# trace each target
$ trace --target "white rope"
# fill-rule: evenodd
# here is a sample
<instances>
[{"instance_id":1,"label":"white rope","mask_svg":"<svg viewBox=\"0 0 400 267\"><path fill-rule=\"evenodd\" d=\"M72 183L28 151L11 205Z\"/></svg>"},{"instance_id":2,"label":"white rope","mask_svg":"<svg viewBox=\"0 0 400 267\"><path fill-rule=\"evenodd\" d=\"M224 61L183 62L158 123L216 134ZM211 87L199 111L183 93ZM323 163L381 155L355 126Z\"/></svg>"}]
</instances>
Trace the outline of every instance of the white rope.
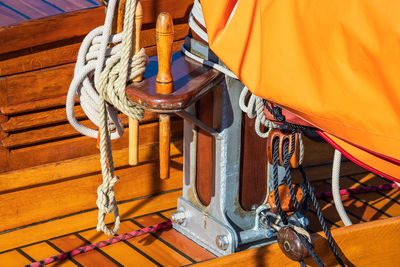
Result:
<instances>
[{"instance_id":1,"label":"white rope","mask_svg":"<svg viewBox=\"0 0 400 267\"><path fill-rule=\"evenodd\" d=\"M108 4L104 26L96 28L87 35L80 48L73 80L71 83L67 97L67 117L72 126L81 133L96 139L99 131L82 126L76 118L73 111L75 94L79 97L83 109L89 118L100 130L100 160L102 169L103 183L97 188L98 198L96 202L99 209L97 230L113 236L117 231L120 223L119 213L113 188L119 177L114 176L114 167L110 140L120 137L123 133L124 128L118 117L117 109L130 117L139 120L143 118L143 110L128 99L125 93L126 82L144 73L148 58L142 48L137 54L132 56L132 50L134 23L137 0L126 0L123 32L115 35L110 35L115 9L119 0L111 0ZM105 223L105 215L114 212L114 229L109 229ZM113 129L117 130L111 133Z\"/></svg>"},{"instance_id":2,"label":"white rope","mask_svg":"<svg viewBox=\"0 0 400 267\"><path fill-rule=\"evenodd\" d=\"M336 149L335 148L334 156L332 172L332 193L336 209L337 209L339 215L345 226L353 225L345 210L341 199L340 190L340 185L339 181L340 177L341 157L341 152Z\"/></svg>"}]
</instances>

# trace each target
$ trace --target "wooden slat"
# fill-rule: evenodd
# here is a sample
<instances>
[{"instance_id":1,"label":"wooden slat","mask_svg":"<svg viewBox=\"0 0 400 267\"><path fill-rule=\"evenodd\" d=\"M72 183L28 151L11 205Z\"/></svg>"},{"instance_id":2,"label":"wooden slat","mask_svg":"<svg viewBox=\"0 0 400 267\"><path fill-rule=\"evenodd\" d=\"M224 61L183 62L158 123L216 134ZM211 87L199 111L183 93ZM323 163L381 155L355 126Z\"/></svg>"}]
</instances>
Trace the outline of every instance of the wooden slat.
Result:
<instances>
[{"instance_id":1,"label":"wooden slat","mask_svg":"<svg viewBox=\"0 0 400 267\"><path fill-rule=\"evenodd\" d=\"M0 40L5 40L0 49L0 54L7 53L27 48L85 35L92 29L103 24L105 14L103 6L94 8L82 10L58 15L46 18L20 23L22 24L0 28ZM157 17L159 13L165 11L170 13L175 20L187 21L186 17L189 13L190 8L193 0L170 0L166 1L148 0L141 0L144 12L143 28L146 29L154 26ZM41 36L41 38L36 37Z\"/></svg>"},{"instance_id":2,"label":"wooden slat","mask_svg":"<svg viewBox=\"0 0 400 267\"><path fill-rule=\"evenodd\" d=\"M11 75L35 70L45 68L57 66L63 64L74 63L76 60L81 41L83 36L78 38L70 39L54 44L47 44L18 52L3 58L0 54L0 76ZM153 54L153 46L155 46L155 28L141 31L141 47L145 47L147 53ZM188 32L189 27L187 23L175 25L175 31L174 40L177 41L182 40Z\"/></svg>"},{"instance_id":3,"label":"wooden slat","mask_svg":"<svg viewBox=\"0 0 400 267\"><path fill-rule=\"evenodd\" d=\"M17 104L16 105L2 106L0 108L0 113L7 115L12 115L40 110L49 108L60 107L66 104L66 95L62 95L62 96L52 98L42 99L25 103ZM0 96L0 103L1 101L1 94ZM6 94L3 95L6 97ZM1 79L0 82L1 84Z\"/></svg>"},{"instance_id":4,"label":"wooden slat","mask_svg":"<svg viewBox=\"0 0 400 267\"><path fill-rule=\"evenodd\" d=\"M214 138L206 131L200 128L197 129L196 152L196 189L198 197L201 203L206 206L210 203L214 191L213 187L214 183L214 177L213 172L215 167L214 164L214 155L213 151L214 145ZM214 91L210 91L197 102L197 118L210 127L214 129L213 121L215 116L213 112L214 110Z\"/></svg>"},{"instance_id":5,"label":"wooden slat","mask_svg":"<svg viewBox=\"0 0 400 267\"><path fill-rule=\"evenodd\" d=\"M10 134L10 135L2 140L2 145L6 148L14 148L22 146L31 145L71 137L75 137L80 135L70 124L64 123L64 124L43 128L35 129L27 131ZM88 120L81 120L81 124L88 127L96 129L95 125ZM127 124L128 117L122 117L122 121L126 126ZM177 126L180 122L180 120L175 120L173 125ZM155 124L151 124L151 126L143 126L147 129L155 126ZM174 130L174 134L177 134L178 129L182 129L178 127ZM141 140L149 136L144 135Z\"/></svg>"},{"instance_id":6,"label":"wooden slat","mask_svg":"<svg viewBox=\"0 0 400 267\"><path fill-rule=\"evenodd\" d=\"M45 126L57 123L65 122L67 121L65 108L60 108L58 109L52 109L52 110L26 114L19 116L13 116L9 118L6 122L0 124L1 129L6 132L10 132ZM87 117L84 112L80 106L75 106L74 113L77 119L82 119Z\"/></svg>"},{"instance_id":7,"label":"wooden slat","mask_svg":"<svg viewBox=\"0 0 400 267\"><path fill-rule=\"evenodd\" d=\"M5 58L0 57L0 76L10 75L54 66L75 62L78 52L82 38L74 38L75 43L69 43L72 41L67 39L67 43L57 44L56 48L54 44L49 44L25 50L21 53L16 53Z\"/></svg>"},{"instance_id":8,"label":"wooden slat","mask_svg":"<svg viewBox=\"0 0 400 267\"><path fill-rule=\"evenodd\" d=\"M172 229L168 230L162 231L156 233L155 235L173 246L178 250L187 255L195 261L198 262L210 259L215 258L215 256L194 242L183 235ZM157 215L148 215L135 219L135 222L137 222L144 226L148 226L164 222L165 219Z\"/></svg>"},{"instance_id":9,"label":"wooden slat","mask_svg":"<svg viewBox=\"0 0 400 267\"><path fill-rule=\"evenodd\" d=\"M143 236L140 236L132 239L126 240L132 244L155 260L163 266L179 266L186 265L192 263L191 261L179 254L175 251L151 235L147 235ZM129 232L140 229L138 226L129 221L125 221L127 222L122 222L120 228L122 232Z\"/></svg>"},{"instance_id":10,"label":"wooden slat","mask_svg":"<svg viewBox=\"0 0 400 267\"><path fill-rule=\"evenodd\" d=\"M6 253L0 254L0 262L4 264L5 263L7 263L7 266L10 267L20 267L30 263L32 262L30 261L17 251L14 250Z\"/></svg>"},{"instance_id":11,"label":"wooden slat","mask_svg":"<svg viewBox=\"0 0 400 267\"><path fill-rule=\"evenodd\" d=\"M252 207L259 206L264 202L267 192L267 180L266 178L268 173L267 156L267 148L266 150L267 139L261 137L254 131L255 119L250 119L246 114L242 114L242 138L241 155L240 178L240 185L239 200L243 209L248 210L252 210Z\"/></svg>"},{"instance_id":12,"label":"wooden slat","mask_svg":"<svg viewBox=\"0 0 400 267\"><path fill-rule=\"evenodd\" d=\"M0 206L0 214L2 214L2 223L0 226L1 231L69 214L96 207L97 192L97 188L100 184L102 179L100 174L78 177L75 179L58 182L0 195L0 203L7 203L7 205ZM130 168L121 169L116 171L116 175L121 179L115 186L115 192L118 201L125 200L157 193L168 190L176 189L181 187L182 179L182 157L172 159L171 178L167 181L160 181L158 171L158 163L152 162Z\"/></svg>"},{"instance_id":13,"label":"wooden slat","mask_svg":"<svg viewBox=\"0 0 400 267\"><path fill-rule=\"evenodd\" d=\"M9 161L9 170L13 170L32 167L43 164L76 158L84 156L98 154L98 150L96 147L96 140L88 137L79 137L50 143L49 143L13 150L10 152ZM140 140L150 140L148 141L140 141L140 144L152 143L156 143L158 139L152 139L157 137L157 128L151 129L151 136L144 136L145 130L139 127ZM124 136L117 140L113 141L112 145L113 149L117 149L126 148L128 144L128 130ZM177 138L181 138L182 134L178 129ZM59 151L63 151L63 153L59 153Z\"/></svg>"},{"instance_id":14,"label":"wooden slat","mask_svg":"<svg viewBox=\"0 0 400 267\"><path fill-rule=\"evenodd\" d=\"M14 231L0 234L0 252L3 251L44 240L90 228L95 227L97 223L97 210L93 210L91 211L77 214L31 226ZM176 199L183 193L180 191L172 192L128 202L119 205L120 215L122 219L130 218L176 207ZM112 216L106 216L106 223L110 223L113 219ZM118 234L124 233L123 231L119 231Z\"/></svg>"},{"instance_id":15,"label":"wooden slat","mask_svg":"<svg viewBox=\"0 0 400 267\"><path fill-rule=\"evenodd\" d=\"M74 64L67 64L65 65L52 68L29 72L17 75L4 77L5 83L0 83L0 93L6 94L8 102L1 105L13 105L23 103L25 102L66 95L73 76Z\"/></svg>"},{"instance_id":16,"label":"wooden slat","mask_svg":"<svg viewBox=\"0 0 400 267\"><path fill-rule=\"evenodd\" d=\"M400 217L393 218L345 227L332 230L332 234L340 250L345 255L344 259L346 264L352 266L398 266L398 248L400 244L400 233L398 229L400 222ZM298 266L298 263L290 260L282 253L277 243L268 246L252 249L198 264L196 266L294 266ZM325 239L317 237L324 235L319 233L314 235L315 241L314 245L316 252L322 259L327 266L337 266L337 263ZM314 266L314 261L310 258L306 260L307 265Z\"/></svg>"},{"instance_id":17,"label":"wooden slat","mask_svg":"<svg viewBox=\"0 0 400 267\"><path fill-rule=\"evenodd\" d=\"M0 103L0 106L15 105L27 102L66 95L71 81L72 81L75 64L71 63L60 66L38 70L0 78L0 92L6 96L5 103ZM175 49L181 45L182 41L179 41L174 48ZM153 47L149 47L150 56L154 49Z\"/></svg>"},{"instance_id":18,"label":"wooden slat","mask_svg":"<svg viewBox=\"0 0 400 267\"><path fill-rule=\"evenodd\" d=\"M84 266L115 266L115 264L109 259L96 250L94 250L78 255L74 256L74 260L83 265ZM50 240L50 242L59 248L64 251L69 251L80 247L88 244L80 239L74 235L70 235L68 236L62 237Z\"/></svg>"},{"instance_id":19,"label":"wooden slat","mask_svg":"<svg viewBox=\"0 0 400 267\"><path fill-rule=\"evenodd\" d=\"M97 7L97 8L82 10L78 11L35 20L28 21L15 25L7 26L0 28L0 39L5 41L0 48L0 54L7 53L27 48L81 36L85 35L92 29L103 24L105 16L104 7Z\"/></svg>"},{"instance_id":20,"label":"wooden slat","mask_svg":"<svg viewBox=\"0 0 400 267\"><path fill-rule=\"evenodd\" d=\"M36 244L20 249L32 258L37 261L39 261L52 256L57 255L61 253L55 249L48 244L44 242ZM69 267L76 266L73 262L68 259L67 259L57 262L57 264L52 264L48 266L53 266L57 265L61 266L65 266Z\"/></svg>"},{"instance_id":21,"label":"wooden slat","mask_svg":"<svg viewBox=\"0 0 400 267\"><path fill-rule=\"evenodd\" d=\"M25 114L18 116L11 116L6 122L0 123L1 129L6 132L12 132L51 125L60 123L67 122L66 113L65 107L61 108L49 110L33 113ZM150 112L145 112L143 119L139 122L142 124L150 122L156 121L158 117L157 114ZM87 118L81 106L78 105L74 107L74 113L77 119ZM126 115L119 115L125 122L126 120Z\"/></svg>"},{"instance_id":22,"label":"wooden slat","mask_svg":"<svg viewBox=\"0 0 400 267\"><path fill-rule=\"evenodd\" d=\"M74 177L85 175L89 173L100 173L99 164L100 157L98 152L97 154L80 158L76 158L66 161L49 164L0 174L0 194L12 191L20 190L24 188L32 187L40 184L53 183L58 181L70 179ZM158 159L158 144L151 144L149 145L143 145L139 146L139 164L143 164L147 162L153 161ZM119 150L113 150L114 164L115 168L128 167L128 148ZM171 157L180 156L182 155L182 140L171 142Z\"/></svg>"},{"instance_id":23,"label":"wooden slat","mask_svg":"<svg viewBox=\"0 0 400 267\"><path fill-rule=\"evenodd\" d=\"M105 252L124 266L153 266L156 265L147 258L142 254L132 248L124 242L119 242L112 245L101 248L101 250ZM94 229L78 233L91 243L95 243L109 239L110 237Z\"/></svg>"}]
</instances>

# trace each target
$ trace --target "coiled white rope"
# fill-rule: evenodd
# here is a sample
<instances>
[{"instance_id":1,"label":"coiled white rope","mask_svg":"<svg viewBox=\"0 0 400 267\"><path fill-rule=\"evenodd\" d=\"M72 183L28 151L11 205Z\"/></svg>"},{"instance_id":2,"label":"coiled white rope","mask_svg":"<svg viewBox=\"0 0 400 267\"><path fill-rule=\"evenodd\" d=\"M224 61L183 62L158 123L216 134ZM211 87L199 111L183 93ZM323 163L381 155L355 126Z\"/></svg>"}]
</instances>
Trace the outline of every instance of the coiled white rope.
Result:
<instances>
[{"instance_id":1,"label":"coiled white rope","mask_svg":"<svg viewBox=\"0 0 400 267\"><path fill-rule=\"evenodd\" d=\"M99 209L97 230L113 236L117 231L120 223L119 213L115 198L113 187L119 178L114 175L114 168L110 140L120 137L123 132L123 126L117 115L117 109L132 118L139 120L143 118L143 110L128 99L125 93L126 82L144 73L148 58L142 48L135 56L131 54L133 41L134 17L137 0L126 0L123 32L115 35L110 35L114 13L118 0L111 0L108 4L104 26L99 27L90 32L84 40L80 49L73 79L71 83L67 97L67 117L72 126L81 133L94 138L98 136L98 131L84 126L76 119L73 112L75 93L79 96L82 107L87 115L100 129L100 159L102 170L103 182L97 189L98 194L97 205ZM105 215L114 212L114 229L109 229L105 223ZM116 132L109 132L115 128Z\"/></svg>"}]
</instances>

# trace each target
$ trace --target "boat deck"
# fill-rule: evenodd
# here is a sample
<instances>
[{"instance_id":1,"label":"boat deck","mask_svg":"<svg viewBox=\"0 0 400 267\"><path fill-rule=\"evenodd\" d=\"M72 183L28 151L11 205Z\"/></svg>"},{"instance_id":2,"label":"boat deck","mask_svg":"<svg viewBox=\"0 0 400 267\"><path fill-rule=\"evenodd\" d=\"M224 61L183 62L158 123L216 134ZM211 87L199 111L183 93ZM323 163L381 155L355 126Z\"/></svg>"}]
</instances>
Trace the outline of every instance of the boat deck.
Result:
<instances>
[{"instance_id":1,"label":"boat deck","mask_svg":"<svg viewBox=\"0 0 400 267\"><path fill-rule=\"evenodd\" d=\"M3 266L19 266L36 261L92 243L110 238L96 231L97 210L92 209L73 214L9 230L0 234L0 261ZM134 238L54 263L53 266L150 266L154 265L163 266L181 266L195 264L206 261L205 265L217 264L229 260L231 256L215 259L215 256L172 229L168 229L157 233ZM181 193L179 189L164 192L150 197L134 199L119 203L120 212L122 219L120 234L165 221L175 209L177 199ZM387 191L381 191L352 195L343 197L344 204L353 223L357 223L400 216L400 192L397 188ZM365 171L349 162L345 162L342 169L343 177L341 181L342 188L355 188L389 183L390 182ZM330 162L309 166L305 169L310 176L317 192L330 191ZM329 227L333 229L343 225L334 208L332 198L324 198L319 200L320 204ZM315 213L311 210L309 218L311 219L310 228L312 232L320 232L320 227L316 220ZM246 256L246 261L251 263L259 253L253 253L252 256ZM261 248L254 251L265 251ZM296 262L289 262L296 266ZM288 261L282 257L281 260Z\"/></svg>"},{"instance_id":2,"label":"boat deck","mask_svg":"<svg viewBox=\"0 0 400 267\"><path fill-rule=\"evenodd\" d=\"M2 0L0 3L0 26L10 25L19 23L24 21L46 17L82 9L95 7L100 5L98 0Z\"/></svg>"}]
</instances>

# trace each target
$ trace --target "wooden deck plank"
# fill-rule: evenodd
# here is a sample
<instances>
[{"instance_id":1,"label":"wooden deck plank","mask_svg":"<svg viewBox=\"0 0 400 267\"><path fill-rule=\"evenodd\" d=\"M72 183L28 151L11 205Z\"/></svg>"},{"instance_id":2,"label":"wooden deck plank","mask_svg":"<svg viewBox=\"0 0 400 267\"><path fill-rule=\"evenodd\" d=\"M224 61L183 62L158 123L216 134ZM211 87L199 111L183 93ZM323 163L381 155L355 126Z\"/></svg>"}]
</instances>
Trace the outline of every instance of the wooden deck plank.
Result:
<instances>
[{"instance_id":1,"label":"wooden deck plank","mask_svg":"<svg viewBox=\"0 0 400 267\"><path fill-rule=\"evenodd\" d=\"M151 235L146 235L127 240L127 241L135 246L151 257L162 265L175 266L180 266L185 265L193 263L192 262L175 251L159 240L155 237ZM126 222L122 222L120 228L122 232L129 232L140 229L137 225L129 221L124 221Z\"/></svg>"},{"instance_id":2,"label":"wooden deck plank","mask_svg":"<svg viewBox=\"0 0 400 267\"><path fill-rule=\"evenodd\" d=\"M108 254L113 258L118 260L122 265L127 266L152 266L156 265L141 253L137 251L123 242L119 242L112 245L101 248L101 250ZM110 236L108 236L103 233L98 232L94 229L78 233L91 243L94 243L106 240L110 238Z\"/></svg>"},{"instance_id":3,"label":"wooden deck plank","mask_svg":"<svg viewBox=\"0 0 400 267\"><path fill-rule=\"evenodd\" d=\"M345 262L347 264L351 263L355 266L359 267L368 266L380 266L393 267L398 266L398 248L400 245L400 232L397 230L400 223L400 218L391 218L383 220L360 224L348 227L339 228L332 231L333 236L340 249L345 255L347 259ZM299 266L298 262L290 261L281 251L277 243L271 245L240 252L227 256L204 262L195 266ZM317 238L314 245L316 252L328 266L337 266L337 263L329 249L328 245L325 239ZM307 265L315 266L313 260L309 258L306 261ZM319 234L314 234L315 239Z\"/></svg>"},{"instance_id":4,"label":"wooden deck plank","mask_svg":"<svg viewBox=\"0 0 400 267\"><path fill-rule=\"evenodd\" d=\"M81 264L85 266L116 266L116 264L96 250L94 250L78 255L74 256L74 260ZM75 249L88 244L76 236L74 235L67 236L50 240L50 242L65 252Z\"/></svg>"},{"instance_id":5,"label":"wooden deck plank","mask_svg":"<svg viewBox=\"0 0 400 267\"><path fill-rule=\"evenodd\" d=\"M62 13L63 11L58 9L51 5L47 4L47 3L40 0L2 0L3 3L24 14L32 19L36 19L40 18L54 15Z\"/></svg>"},{"instance_id":6,"label":"wooden deck plank","mask_svg":"<svg viewBox=\"0 0 400 267\"><path fill-rule=\"evenodd\" d=\"M62 9L66 12L68 12L83 9L93 7L100 6L100 2L99 4L97 0L92 1L80 0L47 0L47 2L51 3Z\"/></svg>"},{"instance_id":7,"label":"wooden deck plank","mask_svg":"<svg viewBox=\"0 0 400 267\"><path fill-rule=\"evenodd\" d=\"M95 227L97 224L97 210L95 209L86 212L72 215L45 222L3 233L0 233L0 252L41 241L67 234L76 232ZM155 196L139 199L132 201L119 204L120 215L122 219L126 219L172 208L176 207L176 199L183 193L179 190ZM106 223L112 222L112 216L106 216ZM125 231L121 229L118 233L123 233Z\"/></svg>"},{"instance_id":8,"label":"wooden deck plank","mask_svg":"<svg viewBox=\"0 0 400 267\"><path fill-rule=\"evenodd\" d=\"M183 235L179 233L173 229L168 230L159 232L155 234L157 237L162 239L172 245L177 249L190 257L197 262L198 262L210 259L215 258L215 256ZM140 225L147 226L156 224L161 223L165 221L165 219L155 214L153 215L149 215L138 218L133 221L140 223Z\"/></svg>"},{"instance_id":9,"label":"wooden deck plank","mask_svg":"<svg viewBox=\"0 0 400 267\"><path fill-rule=\"evenodd\" d=\"M19 22L26 20L30 18L25 17L21 14L19 14L5 5L0 2L0 26L15 24Z\"/></svg>"},{"instance_id":10,"label":"wooden deck plank","mask_svg":"<svg viewBox=\"0 0 400 267\"><path fill-rule=\"evenodd\" d=\"M61 253L55 249L45 242L41 243L36 244L20 249L23 251L28 255L34 259L34 260L39 261L58 254ZM69 267L76 266L71 260L67 259L54 263L47 265L48 266L64 266Z\"/></svg>"},{"instance_id":11,"label":"wooden deck plank","mask_svg":"<svg viewBox=\"0 0 400 267\"><path fill-rule=\"evenodd\" d=\"M18 252L14 250L9 252L0 254L0 263L1 263L8 267L20 267L30 263L32 262Z\"/></svg>"},{"instance_id":12,"label":"wooden deck plank","mask_svg":"<svg viewBox=\"0 0 400 267\"><path fill-rule=\"evenodd\" d=\"M0 195L0 203L8 203L0 206L0 214L2 214L2 223L0 226L0 231L11 229L25 225L35 223L84 210L96 208L97 190L102 178L101 174L95 174L64 181L44 185L23 190ZM158 163L153 162L124 169L116 170L115 175L119 177L120 181L115 186L115 192L118 201L126 200L180 188L182 183L182 157L172 159L171 168L171 174L170 179L164 181L159 178L158 168ZM22 212L25 216L19 216ZM177 163L178 168L175 167Z\"/></svg>"},{"instance_id":13,"label":"wooden deck plank","mask_svg":"<svg viewBox=\"0 0 400 267\"><path fill-rule=\"evenodd\" d=\"M39 184L53 183L57 181L70 179L78 176L90 174L100 174L99 163L100 158L99 154L78 158L62 162L48 164L44 166L39 166L0 174L0 193L19 190ZM150 145L143 145L139 146L139 164L156 160L158 157L158 144L152 144ZM128 165L128 149L113 150L115 168L126 168ZM171 141L171 157L173 158L182 154L182 141Z\"/></svg>"}]
</instances>

